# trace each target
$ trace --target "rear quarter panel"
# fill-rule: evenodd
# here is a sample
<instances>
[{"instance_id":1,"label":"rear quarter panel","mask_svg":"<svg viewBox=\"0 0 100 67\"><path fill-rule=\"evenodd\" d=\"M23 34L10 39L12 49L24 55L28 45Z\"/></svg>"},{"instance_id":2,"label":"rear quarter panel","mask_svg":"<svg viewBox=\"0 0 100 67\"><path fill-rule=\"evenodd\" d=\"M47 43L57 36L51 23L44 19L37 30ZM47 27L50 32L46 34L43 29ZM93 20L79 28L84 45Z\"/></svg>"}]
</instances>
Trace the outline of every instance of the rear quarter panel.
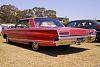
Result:
<instances>
[{"instance_id":1,"label":"rear quarter panel","mask_svg":"<svg viewBox=\"0 0 100 67\"><path fill-rule=\"evenodd\" d=\"M39 44L41 45L47 45L49 44L45 42L53 42L56 36L57 38L58 35L57 30L53 30L42 28L36 28L32 27L34 28L24 28L26 29L20 28L21 29L14 28L16 29L12 28L14 29L9 29L5 31L4 30L4 34L5 34L9 37L11 41L21 42L25 42L23 43L28 42L29 43L30 42L34 42L35 41L43 44Z\"/></svg>"}]
</instances>

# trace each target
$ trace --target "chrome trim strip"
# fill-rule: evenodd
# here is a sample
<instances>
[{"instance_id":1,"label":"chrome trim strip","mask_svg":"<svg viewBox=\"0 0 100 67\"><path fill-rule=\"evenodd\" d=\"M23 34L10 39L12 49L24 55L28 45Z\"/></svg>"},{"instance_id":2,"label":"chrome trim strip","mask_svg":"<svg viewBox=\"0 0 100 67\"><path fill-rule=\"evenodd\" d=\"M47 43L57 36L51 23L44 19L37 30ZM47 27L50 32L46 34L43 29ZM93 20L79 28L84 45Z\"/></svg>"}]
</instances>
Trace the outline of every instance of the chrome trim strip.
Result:
<instances>
[{"instance_id":1,"label":"chrome trim strip","mask_svg":"<svg viewBox=\"0 0 100 67\"><path fill-rule=\"evenodd\" d=\"M63 39L70 38L85 38L89 36L60 36L59 39Z\"/></svg>"},{"instance_id":2,"label":"chrome trim strip","mask_svg":"<svg viewBox=\"0 0 100 67\"><path fill-rule=\"evenodd\" d=\"M35 40L23 39L11 38L8 39L13 40L14 40L26 42L45 42L43 41L48 42L52 42L54 41L50 41L40 40Z\"/></svg>"}]
</instances>

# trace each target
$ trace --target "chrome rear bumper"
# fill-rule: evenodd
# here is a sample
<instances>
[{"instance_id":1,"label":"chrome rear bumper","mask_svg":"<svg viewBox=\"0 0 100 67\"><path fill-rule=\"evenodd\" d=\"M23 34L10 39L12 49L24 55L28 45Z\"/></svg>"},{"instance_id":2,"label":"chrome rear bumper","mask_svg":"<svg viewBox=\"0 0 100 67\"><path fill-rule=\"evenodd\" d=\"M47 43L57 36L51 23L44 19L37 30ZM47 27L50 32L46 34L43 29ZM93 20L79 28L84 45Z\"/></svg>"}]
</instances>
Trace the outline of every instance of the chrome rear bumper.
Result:
<instances>
[{"instance_id":1,"label":"chrome rear bumper","mask_svg":"<svg viewBox=\"0 0 100 67\"><path fill-rule=\"evenodd\" d=\"M55 41L56 46L63 45L68 45L75 44L79 44L83 42L93 42L94 41L96 36L94 35L92 36L71 36L59 37L59 40L57 41Z\"/></svg>"},{"instance_id":2,"label":"chrome rear bumper","mask_svg":"<svg viewBox=\"0 0 100 67\"><path fill-rule=\"evenodd\" d=\"M96 35L93 35L89 36L85 38L85 42L89 43L95 41L96 37Z\"/></svg>"}]
</instances>

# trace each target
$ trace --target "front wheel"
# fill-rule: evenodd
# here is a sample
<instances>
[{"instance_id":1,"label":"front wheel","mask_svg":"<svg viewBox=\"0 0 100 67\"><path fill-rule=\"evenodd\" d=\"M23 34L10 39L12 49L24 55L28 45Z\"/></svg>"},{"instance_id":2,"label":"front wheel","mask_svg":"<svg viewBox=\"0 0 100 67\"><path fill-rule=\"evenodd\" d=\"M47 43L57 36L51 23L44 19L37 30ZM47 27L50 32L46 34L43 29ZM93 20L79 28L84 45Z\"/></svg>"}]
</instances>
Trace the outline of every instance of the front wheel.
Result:
<instances>
[{"instance_id":1,"label":"front wheel","mask_svg":"<svg viewBox=\"0 0 100 67\"><path fill-rule=\"evenodd\" d=\"M39 50L39 43L35 42L33 42L32 44L31 42L32 50L37 51Z\"/></svg>"}]
</instances>

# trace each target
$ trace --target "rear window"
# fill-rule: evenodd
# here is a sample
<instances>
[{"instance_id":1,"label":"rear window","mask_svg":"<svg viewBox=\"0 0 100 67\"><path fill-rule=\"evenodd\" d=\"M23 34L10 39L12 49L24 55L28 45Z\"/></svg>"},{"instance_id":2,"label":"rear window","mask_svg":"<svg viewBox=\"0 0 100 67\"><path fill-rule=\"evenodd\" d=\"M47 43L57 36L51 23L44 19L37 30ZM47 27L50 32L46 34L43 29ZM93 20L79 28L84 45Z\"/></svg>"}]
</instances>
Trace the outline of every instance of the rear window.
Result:
<instances>
[{"instance_id":1,"label":"rear window","mask_svg":"<svg viewBox=\"0 0 100 67\"><path fill-rule=\"evenodd\" d=\"M33 19L35 20L35 26L38 27L64 27L64 25L57 20L49 18L37 18Z\"/></svg>"}]
</instances>

